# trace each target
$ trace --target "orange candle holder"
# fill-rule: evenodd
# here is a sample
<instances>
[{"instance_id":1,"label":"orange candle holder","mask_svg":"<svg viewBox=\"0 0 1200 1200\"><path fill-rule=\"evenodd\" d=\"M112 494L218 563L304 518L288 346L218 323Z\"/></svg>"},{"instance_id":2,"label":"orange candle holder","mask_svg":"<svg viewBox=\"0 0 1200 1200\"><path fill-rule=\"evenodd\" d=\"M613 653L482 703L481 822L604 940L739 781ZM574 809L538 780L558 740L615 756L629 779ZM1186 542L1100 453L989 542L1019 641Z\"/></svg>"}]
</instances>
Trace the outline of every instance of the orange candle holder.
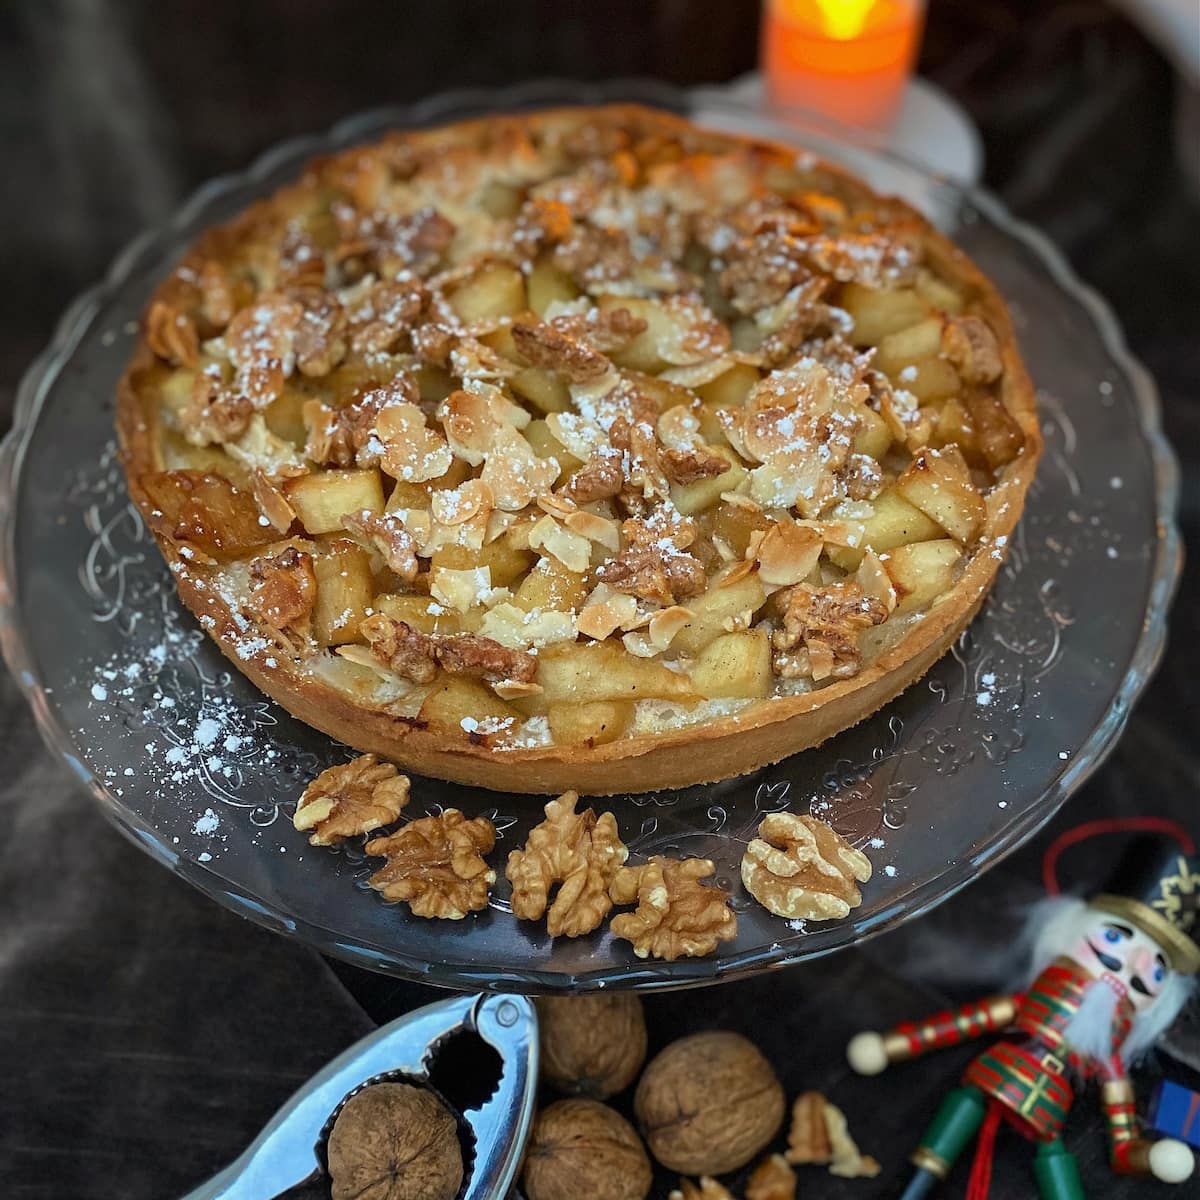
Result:
<instances>
[{"instance_id":1,"label":"orange candle holder","mask_svg":"<svg viewBox=\"0 0 1200 1200\"><path fill-rule=\"evenodd\" d=\"M769 100L776 106L817 114L846 126L885 132L898 111L903 92L912 71L920 41L924 15L924 0L764 0L761 56Z\"/></svg>"}]
</instances>

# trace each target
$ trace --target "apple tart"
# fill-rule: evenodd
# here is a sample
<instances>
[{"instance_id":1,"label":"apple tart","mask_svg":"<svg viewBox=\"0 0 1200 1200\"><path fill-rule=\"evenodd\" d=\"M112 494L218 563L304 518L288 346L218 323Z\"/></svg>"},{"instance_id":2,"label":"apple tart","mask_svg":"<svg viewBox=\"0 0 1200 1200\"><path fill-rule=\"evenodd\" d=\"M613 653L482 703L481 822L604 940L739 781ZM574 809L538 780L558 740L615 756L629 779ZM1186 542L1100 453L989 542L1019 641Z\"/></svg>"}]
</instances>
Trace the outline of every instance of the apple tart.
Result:
<instances>
[{"instance_id":1,"label":"apple tart","mask_svg":"<svg viewBox=\"0 0 1200 1200\"><path fill-rule=\"evenodd\" d=\"M1033 394L1000 296L967 258L909 207L794 149L705 130L655 110L621 106L503 116L390 137L311 163L303 178L204 236L154 295L119 394L118 425L130 492L169 563L183 600L240 671L297 717L345 742L429 775L511 791L599 794L683 785L741 774L815 744L873 712L928 669L972 618L998 571L1041 451Z\"/></svg>"}]
</instances>

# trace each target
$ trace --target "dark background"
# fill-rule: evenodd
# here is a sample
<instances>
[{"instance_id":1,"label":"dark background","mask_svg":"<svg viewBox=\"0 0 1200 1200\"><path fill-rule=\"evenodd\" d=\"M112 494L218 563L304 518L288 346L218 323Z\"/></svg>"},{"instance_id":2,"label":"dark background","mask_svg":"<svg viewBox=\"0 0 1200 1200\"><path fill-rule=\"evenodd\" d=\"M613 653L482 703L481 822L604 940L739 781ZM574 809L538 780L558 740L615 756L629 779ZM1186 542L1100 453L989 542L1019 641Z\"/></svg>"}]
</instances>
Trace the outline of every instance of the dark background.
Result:
<instances>
[{"instance_id":1,"label":"dark background","mask_svg":"<svg viewBox=\"0 0 1200 1200\"><path fill-rule=\"evenodd\" d=\"M10 0L0 7L0 122L4 149L0 212L0 430L7 427L16 381L73 295L97 277L128 237L166 215L192 187L290 134L318 129L360 108L420 98L440 89L550 75L587 78L642 74L684 84L731 79L755 64L757 5L749 0L636 0L380 3L363 0ZM11 681L0 669L0 1183L5 1197L143 1198L178 1195L233 1157L293 1088L373 1022L435 997L427 991L342 968L240 921L180 884L116 836L43 749ZM1179 172L1172 125L1178 87L1165 60L1120 16L1098 0L933 0L921 69L965 105L984 134L987 183L1021 216L1045 229L1117 311L1134 350L1158 377L1167 428L1184 463L1184 539L1200 534L1200 204ZM1040 851L1049 836L1081 818L1138 810L1179 816L1199 831L1200 570L1186 570L1166 659L1111 760L1042 837L929 918L834 959L718 989L648 1000L654 1045L692 1029L724 1024L751 1033L774 1059L790 1093L820 1087L845 1108L863 1146L886 1166L880 1181L841 1183L810 1167L801 1178L802 1196L892 1195L906 1154L966 1057L952 1052L868 1082L850 1077L839 1047L856 1028L886 1026L996 985L996 948L1012 942L1022 905L1037 897ZM1082 1097L1067 1132L1093 1197L1170 1195L1159 1185L1110 1177L1093 1098ZM1028 1146L1002 1137L993 1194L1001 1200L1031 1196ZM1196 1084L1200 1047L1196 1016L1173 1034L1160 1068ZM1111 848L1096 845L1071 860L1080 878L1100 878ZM964 1170L945 1193L962 1195Z\"/></svg>"}]
</instances>

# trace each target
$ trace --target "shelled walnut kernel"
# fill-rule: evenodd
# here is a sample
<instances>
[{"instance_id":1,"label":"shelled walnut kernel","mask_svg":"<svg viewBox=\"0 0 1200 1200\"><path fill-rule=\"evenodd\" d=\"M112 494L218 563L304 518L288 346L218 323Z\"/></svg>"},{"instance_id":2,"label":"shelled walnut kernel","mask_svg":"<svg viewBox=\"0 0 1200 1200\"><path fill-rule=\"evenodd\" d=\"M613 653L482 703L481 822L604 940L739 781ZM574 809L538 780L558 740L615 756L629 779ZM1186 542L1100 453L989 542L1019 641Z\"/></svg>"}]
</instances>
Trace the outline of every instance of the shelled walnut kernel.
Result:
<instances>
[{"instance_id":1,"label":"shelled walnut kernel","mask_svg":"<svg viewBox=\"0 0 1200 1200\"><path fill-rule=\"evenodd\" d=\"M766 815L759 828L758 837L749 843L742 861L741 874L746 890L770 912L784 918L823 920L843 918L862 901L857 884L871 879L872 869L869 859L826 824L810 816L782 812Z\"/></svg>"},{"instance_id":2,"label":"shelled walnut kernel","mask_svg":"<svg viewBox=\"0 0 1200 1200\"><path fill-rule=\"evenodd\" d=\"M294 828L304 832L312 831L309 840L313 846L331 845L349 837L373 831L396 820L409 800L410 781L391 764L379 761L374 754L365 754L349 762L328 768L310 783L299 800L293 819Z\"/></svg>"}]
</instances>

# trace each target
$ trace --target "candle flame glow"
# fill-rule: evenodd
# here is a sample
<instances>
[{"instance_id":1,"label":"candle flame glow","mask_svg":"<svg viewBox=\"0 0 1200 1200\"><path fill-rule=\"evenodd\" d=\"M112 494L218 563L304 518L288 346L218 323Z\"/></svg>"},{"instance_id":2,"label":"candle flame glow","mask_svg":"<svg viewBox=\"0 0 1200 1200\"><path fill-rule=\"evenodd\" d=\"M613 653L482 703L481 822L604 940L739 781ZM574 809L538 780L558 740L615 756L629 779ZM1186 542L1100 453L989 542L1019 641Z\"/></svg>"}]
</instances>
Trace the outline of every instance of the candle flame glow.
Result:
<instances>
[{"instance_id":1,"label":"candle flame glow","mask_svg":"<svg viewBox=\"0 0 1200 1200\"><path fill-rule=\"evenodd\" d=\"M839 40L851 40L862 34L871 11L876 5L877 0L816 0L822 16L825 30L832 38Z\"/></svg>"}]
</instances>

